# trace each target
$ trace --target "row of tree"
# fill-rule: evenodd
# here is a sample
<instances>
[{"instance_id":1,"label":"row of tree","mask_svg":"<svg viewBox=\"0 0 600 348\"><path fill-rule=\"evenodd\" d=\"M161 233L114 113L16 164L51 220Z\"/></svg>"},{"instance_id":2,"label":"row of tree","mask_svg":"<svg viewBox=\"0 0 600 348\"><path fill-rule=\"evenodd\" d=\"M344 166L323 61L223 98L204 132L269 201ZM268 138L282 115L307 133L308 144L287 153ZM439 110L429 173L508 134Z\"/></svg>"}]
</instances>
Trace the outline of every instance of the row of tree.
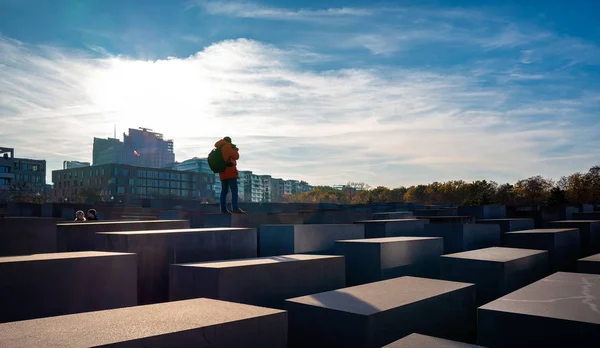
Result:
<instances>
[{"instance_id":1,"label":"row of tree","mask_svg":"<svg viewBox=\"0 0 600 348\"><path fill-rule=\"evenodd\" d=\"M316 202L360 204L394 202L416 202L428 204L448 204L471 205L494 204L517 205L527 205L600 203L600 166L594 166L586 173L576 173L563 177L557 181L539 176L535 176L518 181L514 184L499 184L493 181L480 180L471 182L459 180L443 182L434 182L427 185L421 185L391 189L381 186L372 188L363 183L349 183L341 190L325 186L318 186L311 191L284 197L284 202Z\"/></svg>"}]
</instances>

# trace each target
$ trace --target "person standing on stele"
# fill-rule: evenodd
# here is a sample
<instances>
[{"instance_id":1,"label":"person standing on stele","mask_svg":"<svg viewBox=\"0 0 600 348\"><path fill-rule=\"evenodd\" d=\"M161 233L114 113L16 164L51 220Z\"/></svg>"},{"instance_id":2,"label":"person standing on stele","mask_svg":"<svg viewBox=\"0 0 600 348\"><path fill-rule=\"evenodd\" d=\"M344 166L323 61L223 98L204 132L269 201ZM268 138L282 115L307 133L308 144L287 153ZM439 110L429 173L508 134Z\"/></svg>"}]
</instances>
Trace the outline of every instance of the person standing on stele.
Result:
<instances>
[{"instance_id":1,"label":"person standing on stele","mask_svg":"<svg viewBox=\"0 0 600 348\"><path fill-rule=\"evenodd\" d=\"M238 205L238 185L237 181L239 176L237 168L237 161L239 158L239 150L235 144L233 144L230 137L224 137L224 138L215 143L215 148L220 149L222 154L222 158L226 165L223 171L219 171L219 177L222 184L222 188L220 196L220 206L221 212L225 214L236 213L245 213ZM231 192L232 211L227 210L227 196L230 190Z\"/></svg>"}]
</instances>

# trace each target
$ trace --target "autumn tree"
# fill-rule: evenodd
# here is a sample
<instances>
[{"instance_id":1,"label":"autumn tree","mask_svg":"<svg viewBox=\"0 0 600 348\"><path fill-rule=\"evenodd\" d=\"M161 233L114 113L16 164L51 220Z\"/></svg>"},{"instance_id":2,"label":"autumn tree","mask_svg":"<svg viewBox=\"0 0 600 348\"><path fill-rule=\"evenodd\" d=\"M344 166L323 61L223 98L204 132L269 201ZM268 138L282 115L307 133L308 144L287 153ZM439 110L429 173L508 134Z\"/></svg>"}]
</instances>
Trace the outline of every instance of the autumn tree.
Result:
<instances>
[{"instance_id":1,"label":"autumn tree","mask_svg":"<svg viewBox=\"0 0 600 348\"><path fill-rule=\"evenodd\" d=\"M514 190L516 194L518 204L541 205L545 203L552 188L554 185L553 180L544 178L541 176L534 176L527 179L519 180L515 185Z\"/></svg>"}]
</instances>

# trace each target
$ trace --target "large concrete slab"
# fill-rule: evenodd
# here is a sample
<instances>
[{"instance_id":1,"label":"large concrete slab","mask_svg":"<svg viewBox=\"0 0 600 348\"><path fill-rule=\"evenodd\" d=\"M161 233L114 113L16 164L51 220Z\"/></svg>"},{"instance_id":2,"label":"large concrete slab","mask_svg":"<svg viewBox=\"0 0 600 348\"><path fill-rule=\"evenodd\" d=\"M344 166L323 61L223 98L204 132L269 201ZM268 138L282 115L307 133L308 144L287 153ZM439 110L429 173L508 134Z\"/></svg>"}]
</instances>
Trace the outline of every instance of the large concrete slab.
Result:
<instances>
[{"instance_id":1,"label":"large concrete slab","mask_svg":"<svg viewBox=\"0 0 600 348\"><path fill-rule=\"evenodd\" d=\"M261 225L276 224L300 224L304 223L303 219L296 213L286 214L248 213L249 214L209 214L195 211L191 211L187 213L191 228L204 228L227 227L250 228L257 228Z\"/></svg>"},{"instance_id":2,"label":"large concrete slab","mask_svg":"<svg viewBox=\"0 0 600 348\"><path fill-rule=\"evenodd\" d=\"M387 238L374 238L358 240L344 240L336 241L336 254L344 255L346 264L346 277L348 285L355 285L404 276L414 276L434 278L439 278L439 258L443 253L443 238L415 237L389 237Z\"/></svg>"},{"instance_id":3,"label":"large concrete slab","mask_svg":"<svg viewBox=\"0 0 600 348\"><path fill-rule=\"evenodd\" d=\"M0 217L0 256L9 256L44 253L52 253L57 251L57 246L56 225L57 219L49 218L23 217Z\"/></svg>"},{"instance_id":4,"label":"large concrete slab","mask_svg":"<svg viewBox=\"0 0 600 348\"><path fill-rule=\"evenodd\" d=\"M357 221L354 223L364 225L365 234L365 238L378 238L404 236L421 236L426 224L427 224L428 220L418 219L395 219L391 220L363 220Z\"/></svg>"},{"instance_id":5,"label":"large concrete slab","mask_svg":"<svg viewBox=\"0 0 600 348\"><path fill-rule=\"evenodd\" d=\"M414 333L394 342L388 345L385 345L384 348L486 348L481 346L464 343L425 335Z\"/></svg>"},{"instance_id":6,"label":"large concrete slab","mask_svg":"<svg viewBox=\"0 0 600 348\"><path fill-rule=\"evenodd\" d=\"M501 246L501 236L500 227L496 225L470 224L455 223L450 223L446 224L427 224L422 235L430 237L440 237L444 238L444 253L453 253L478 249L497 246Z\"/></svg>"},{"instance_id":7,"label":"large concrete slab","mask_svg":"<svg viewBox=\"0 0 600 348\"><path fill-rule=\"evenodd\" d=\"M168 282L169 264L249 258L257 257L257 229L245 228L206 228L199 229L163 230L150 231L106 232L97 233L97 246L99 250L130 252L138 254L138 298L139 304L147 304L168 301Z\"/></svg>"},{"instance_id":8,"label":"large concrete slab","mask_svg":"<svg viewBox=\"0 0 600 348\"><path fill-rule=\"evenodd\" d=\"M445 255L441 256L440 267L440 279L461 282L476 283L477 305L482 305L541 279L549 274L548 251L512 248L493 247L482 249Z\"/></svg>"},{"instance_id":9,"label":"large concrete slab","mask_svg":"<svg viewBox=\"0 0 600 348\"><path fill-rule=\"evenodd\" d=\"M577 272L582 273L596 274L600 274L600 253L595 255L589 256L585 258L579 259L577 262Z\"/></svg>"},{"instance_id":10,"label":"large concrete slab","mask_svg":"<svg viewBox=\"0 0 600 348\"><path fill-rule=\"evenodd\" d=\"M61 223L56 225L57 229L57 248L59 252L88 251L96 250L96 240L95 233L100 232L131 231L162 230L169 229L181 229L190 227L189 220L150 220L148 221L108 221L69 223Z\"/></svg>"},{"instance_id":11,"label":"large concrete slab","mask_svg":"<svg viewBox=\"0 0 600 348\"><path fill-rule=\"evenodd\" d=\"M487 219L502 219L507 217L506 205L483 205L481 206L459 206L457 211L458 215L469 216L474 216L476 220Z\"/></svg>"},{"instance_id":12,"label":"large concrete slab","mask_svg":"<svg viewBox=\"0 0 600 348\"><path fill-rule=\"evenodd\" d=\"M137 275L136 254L131 254L104 252L76 252L72 253L52 253L6 257L0 258L0 322L14 321L130 306L137 305L137 290L136 279Z\"/></svg>"},{"instance_id":13,"label":"large concrete slab","mask_svg":"<svg viewBox=\"0 0 600 348\"><path fill-rule=\"evenodd\" d=\"M171 265L169 277L169 297L170 301L203 297L275 308L283 308L285 299L338 289L346 286L344 257L340 256L304 255L300 254L251 259Z\"/></svg>"},{"instance_id":14,"label":"large concrete slab","mask_svg":"<svg viewBox=\"0 0 600 348\"><path fill-rule=\"evenodd\" d=\"M600 252L600 220L565 220L563 221L554 221L549 223L549 228L575 228L579 229L580 235L580 245L581 247L580 256L589 256Z\"/></svg>"},{"instance_id":15,"label":"large concrete slab","mask_svg":"<svg viewBox=\"0 0 600 348\"><path fill-rule=\"evenodd\" d=\"M491 224L500 226L500 229L502 233L532 229L536 227L533 219L529 218L505 218L503 219L487 219L477 220L476 223L481 224Z\"/></svg>"},{"instance_id":16,"label":"large concrete slab","mask_svg":"<svg viewBox=\"0 0 600 348\"><path fill-rule=\"evenodd\" d=\"M373 219L376 220L381 220L400 219L410 219L414 218L414 216L413 212L409 211L403 211L401 212L389 212L377 213L373 214Z\"/></svg>"},{"instance_id":17,"label":"large concrete slab","mask_svg":"<svg viewBox=\"0 0 600 348\"><path fill-rule=\"evenodd\" d=\"M416 219L422 219L427 220L431 224L445 224L460 223L464 224L475 223L475 218L472 216L415 216Z\"/></svg>"},{"instance_id":18,"label":"large concrete slab","mask_svg":"<svg viewBox=\"0 0 600 348\"><path fill-rule=\"evenodd\" d=\"M478 343L488 347L596 347L600 341L600 313L598 309L600 305L600 275L595 275L558 272L479 308L477 316L478 326Z\"/></svg>"},{"instance_id":19,"label":"large concrete slab","mask_svg":"<svg viewBox=\"0 0 600 348\"><path fill-rule=\"evenodd\" d=\"M361 220L365 220L372 219L374 213L371 211L349 211L319 211L299 212L299 215L302 219L302 223L307 224L350 224L356 221Z\"/></svg>"},{"instance_id":20,"label":"large concrete slab","mask_svg":"<svg viewBox=\"0 0 600 348\"><path fill-rule=\"evenodd\" d=\"M260 256L272 256L289 254L308 253L332 253L335 247L335 241L342 239L363 239L365 236L365 229L364 225L358 224L326 224L322 225L313 224L309 225L264 225L259 228L258 234L259 252Z\"/></svg>"},{"instance_id":21,"label":"large concrete slab","mask_svg":"<svg viewBox=\"0 0 600 348\"><path fill-rule=\"evenodd\" d=\"M3 348L30 347L64 347L64 348L109 346L114 347L224 347L287 347L287 323L285 311L214 300L210 299L194 299L166 303L77 314L2 324L0 326L0 344Z\"/></svg>"},{"instance_id":22,"label":"large concrete slab","mask_svg":"<svg viewBox=\"0 0 600 348\"><path fill-rule=\"evenodd\" d=\"M295 347L379 347L393 342L414 332L460 341L473 342L475 333L475 285L469 284L414 277L402 277L286 300L286 307L288 311L290 346Z\"/></svg>"},{"instance_id":23,"label":"large concrete slab","mask_svg":"<svg viewBox=\"0 0 600 348\"><path fill-rule=\"evenodd\" d=\"M520 248L542 250L549 250L550 272L561 271L570 271L575 269L575 261L578 259L580 251L580 237L578 229L535 229L531 230L518 231L505 233L505 247Z\"/></svg>"}]
</instances>

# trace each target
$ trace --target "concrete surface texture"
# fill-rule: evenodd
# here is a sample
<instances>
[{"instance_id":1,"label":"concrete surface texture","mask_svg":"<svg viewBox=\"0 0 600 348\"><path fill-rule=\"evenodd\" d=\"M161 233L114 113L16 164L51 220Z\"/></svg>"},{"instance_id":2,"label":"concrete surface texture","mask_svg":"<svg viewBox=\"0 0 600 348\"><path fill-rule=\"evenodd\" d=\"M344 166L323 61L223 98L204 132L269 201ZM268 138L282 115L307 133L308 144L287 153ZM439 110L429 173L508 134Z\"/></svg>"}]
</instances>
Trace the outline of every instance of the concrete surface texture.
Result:
<instances>
[{"instance_id":1,"label":"concrete surface texture","mask_svg":"<svg viewBox=\"0 0 600 348\"><path fill-rule=\"evenodd\" d=\"M534 220L530 218L506 218L502 219L487 219L477 220L477 224L495 224L500 226L500 230L504 233L507 232L524 230L533 229L535 228Z\"/></svg>"},{"instance_id":2,"label":"concrete surface texture","mask_svg":"<svg viewBox=\"0 0 600 348\"><path fill-rule=\"evenodd\" d=\"M461 223L448 223L446 224L429 224L425 226L423 236L434 237L440 237L444 238L444 253L453 253L478 249L497 246L501 246L501 236L500 227L496 225L465 224Z\"/></svg>"},{"instance_id":3,"label":"concrete surface texture","mask_svg":"<svg viewBox=\"0 0 600 348\"><path fill-rule=\"evenodd\" d=\"M580 234L578 229L554 229L549 228L545 229L537 229L511 232L505 233L505 247L544 250L549 250L550 272L561 271L571 271L575 269L575 263L580 254Z\"/></svg>"},{"instance_id":4,"label":"concrete surface texture","mask_svg":"<svg viewBox=\"0 0 600 348\"><path fill-rule=\"evenodd\" d=\"M183 229L191 227L188 220L151 220L149 221L96 221L72 223L63 223L57 224L57 250L60 252L84 251L95 250L95 233L100 232L127 231L162 230L167 229Z\"/></svg>"},{"instance_id":5,"label":"concrete surface texture","mask_svg":"<svg viewBox=\"0 0 600 348\"><path fill-rule=\"evenodd\" d=\"M409 211L405 211L401 212L387 212L377 213L373 214L373 219L378 220L400 219L409 218L413 218L414 216L413 212Z\"/></svg>"},{"instance_id":6,"label":"concrete surface texture","mask_svg":"<svg viewBox=\"0 0 600 348\"><path fill-rule=\"evenodd\" d=\"M0 344L3 348L22 347L83 347L100 346L127 347L233 347L237 346L252 347L287 347L287 330L286 315L284 311L208 299L196 299L151 305L92 312L32 320L0 324Z\"/></svg>"},{"instance_id":7,"label":"concrete surface texture","mask_svg":"<svg viewBox=\"0 0 600 348\"><path fill-rule=\"evenodd\" d=\"M490 347L595 347L600 340L600 313L597 309L600 305L600 275L558 272L483 306L478 309L478 343Z\"/></svg>"},{"instance_id":8,"label":"concrete surface texture","mask_svg":"<svg viewBox=\"0 0 600 348\"><path fill-rule=\"evenodd\" d=\"M390 220L361 220L355 221L355 224L360 224L364 225L365 233L365 238L379 238L403 236L421 236L426 224L427 224L428 220L410 219L392 219Z\"/></svg>"},{"instance_id":9,"label":"concrete surface texture","mask_svg":"<svg viewBox=\"0 0 600 348\"><path fill-rule=\"evenodd\" d=\"M97 250L129 252L138 254L138 298L139 304L148 304L167 301L169 284L168 273L170 264L181 263L249 258L257 258L257 230L252 228L203 228L197 229L162 230L114 232L105 232L97 233Z\"/></svg>"},{"instance_id":10,"label":"concrete surface texture","mask_svg":"<svg viewBox=\"0 0 600 348\"><path fill-rule=\"evenodd\" d=\"M468 342L475 339L475 286L470 284L412 277L401 277L388 280L290 299L286 301L289 322L290 346L301 347L325 346L332 347L379 347L393 342L411 333L416 332L444 338Z\"/></svg>"},{"instance_id":11,"label":"concrete surface texture","mask_svg":"<svg viewBox=\"0 0 600 348\"><path fill-rule=\"evenodd\" d=\"M342 239L361 239L365 237L364 226L359 224L325 224L321 225L313 224L311 225L264 225L259 228L258 234L260 256L273 256L286 254L309 253L331 253L335 247L335 241Z\"/></svg>"},{"instance_id":12,"label":"concrete surface texture","mask_svg":"<svg viewBox=\"0 0 600 348\"><path fill-rule=\"evenodd\" d=\"M482 305L549 275L548 251L542 250L535 250L512 248L494 247L452 254L442 255L440 263L440 279L472 283L476 284L477 305Z\"/></svg>"},{"instance_id":13,"label":"concrete surface texture","mask_svg":"<svg viewBox=\"0 0 600 348\"><path fill-rule=\"evenodd\" d=\"M556 221L548 223L550 228L575 228L579 229L580 235L581 251L580 256L590 256L600 252L600 221L596 220L566 220L562 221Z\"/></svg>"},{"instance_id":14,"label":"concrete surface texture","mask_svg":"<svg viewBox=\"0 0 600 348\"><path fill-rule=\"evenodd\" d=\"M299 254L250 259L171 265L169 277L170 284L169 297L170 301L192 298L204 297L276 308L283 308L285 299L346 287L344 258L340 256L328 256Z\"/></svg>"},{"instance_id":15,"label":"concrete surface texture","mask_svg":"<svg viewBox=\"0 0 600 348\"><path fill-rule=\"evenodd\" d=\"M484 205L480 206L459 206L457 212L458 215L469 216L473 216L476 220L485 219L502 219L507 217L506 206L502 205Z\"/></svg>"},{"instance_id":16,"label":"concrete surface texture","mask_svg":"<svg viewBox=\"0 0 600 348\"><path fill-rule=\"evenodd\" d=\"M7 256L31 254L44 253L53 253L57 251L57 247L56 224L58 220L53 218L21 217L0 217L0 256Z\"/></svg>"},{"instance_id":17,"label":"concrete surface texture","mask_svg":"<svg viewBox=\"0 0 600 348\"><path fill-rule=\"evenodd\" d=\"M485 347L454 341L444 339L420 334L413 333L403 338L383 347L384 348L485 348Z\"/></svg>"},{"instance_id":18,"label":"concrete surface texture","mask_svg":"<svg viewBox=\"0 0 600 348\"><path fill-rule=\"evenodd\" d=\"M132 306L137 305L137 258L135 254L102 252L76 252L72 253L52 253L0 258L0 318L0 322L14 321L113 308Z\"/></svg>"},{"instance_id":19,"label":"concrete surface texture","mask_svg":"<svg viewBox=\"0 0 600 348\"><path fill-rule=\"evenodd\" d=\"M585 258L579 259L577 262L577 272L581 273L598 274L600 275L600 254L596 254Z\"/></svg>"},{"instance_id":20,"label":"concrete surface texture","mask_svg":"<svg viewBox=\"0 0 600 348\"><path fill-rule=\"evenodd\" d=\"M348 285L356 285L403 276L414 276L434 278L439 278L439 258L443 253L443 238L417 237L389 237L387 238L374 238L358 240L342 240L336 241L336 254L343 255L346 263L346 277Z\"/></svg>"}]
</instances>

